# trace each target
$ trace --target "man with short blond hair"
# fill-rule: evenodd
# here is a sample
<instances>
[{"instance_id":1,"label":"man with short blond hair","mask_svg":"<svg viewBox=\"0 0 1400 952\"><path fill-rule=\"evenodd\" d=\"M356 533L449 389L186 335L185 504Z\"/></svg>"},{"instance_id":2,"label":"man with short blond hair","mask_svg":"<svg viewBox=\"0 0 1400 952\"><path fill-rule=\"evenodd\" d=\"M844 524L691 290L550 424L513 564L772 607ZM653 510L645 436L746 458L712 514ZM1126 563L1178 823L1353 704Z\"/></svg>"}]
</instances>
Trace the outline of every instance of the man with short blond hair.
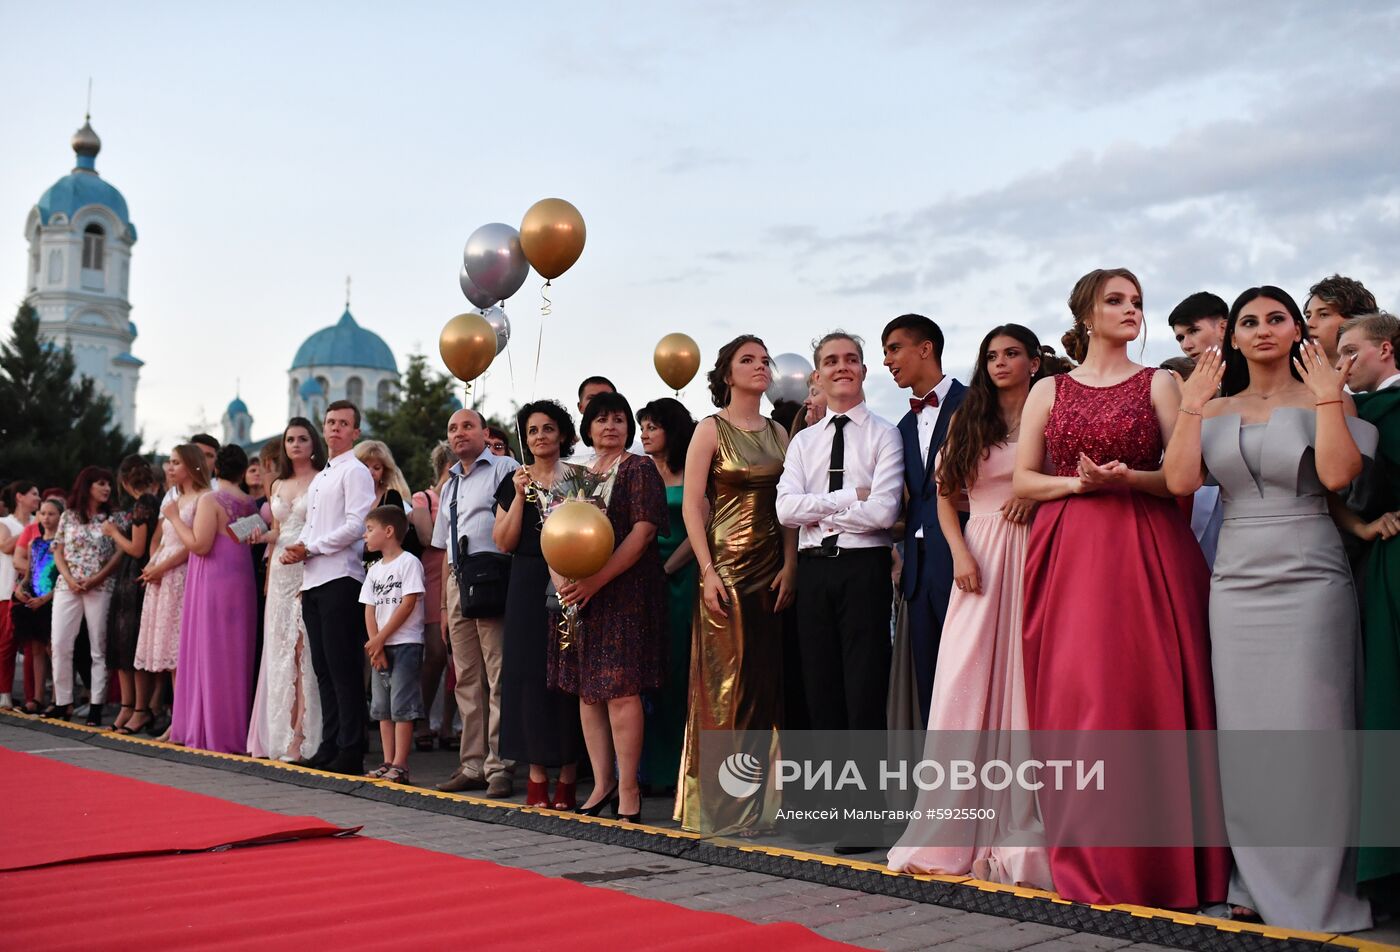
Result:
<instances>
[{"instance_id":1,"label":"man with short blond hair","mask_svg":"<svg viewBox=\"0 0 1400 952\"><path fill-rule=\"evenodd\" d=\"M1341 324L1338 340L1338 371L1345 370L1345 362L1352 361L1347 383L1352 392L1371 392L1384 390L1400 385L1400 373L1397 369L1397 352L1400 348L1400 319L1388 312L1379 312L1350 318Z\"/></svg>"},{"instance_id":2,"label":"man with short blond hair","mask_svg":"<svg viewBox=\"0 0 1400 952\"><path fill-rule=\"evenodd\" d=\"M868 409L863 389L867 373L860 339L837 330L816 341L814 356L819 386L828 400L825 416L792 437L777 488L776 507L780 523L799 532L797 615L801 642L800 659L809 726L814 730L884 730L891 659L890 628L892 527L898 518L904 486L904 449L897 428ZM840 853L864 852L879 843L878 824L858 824L843 830L835 848ZM879 809L878 797L848 804Z\"/></svg>"}]
</instances>

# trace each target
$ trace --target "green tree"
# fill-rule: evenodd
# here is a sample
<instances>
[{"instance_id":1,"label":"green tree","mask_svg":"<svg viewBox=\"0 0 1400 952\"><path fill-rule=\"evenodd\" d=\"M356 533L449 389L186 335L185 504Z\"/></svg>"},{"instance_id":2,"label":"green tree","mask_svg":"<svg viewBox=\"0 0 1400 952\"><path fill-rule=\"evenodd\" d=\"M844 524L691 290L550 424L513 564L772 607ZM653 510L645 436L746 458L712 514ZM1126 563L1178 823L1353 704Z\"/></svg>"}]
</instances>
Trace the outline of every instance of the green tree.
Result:
<instances>
[{"instance_id":1,"label":"green tree","mask_svg":"<svg viewBox=\"0 0 1400 952\"><path fill-rule=\"evenodd\" d=\"M10 341L0 344L0 466L5 478L31 479L42 487L70 485L79 470L87 464L114 467L126 455L139 452L140 437L126 435L112 421L111 399L99 393L92 378L75 375L76 364L69 347L58 348L40 337L38 313L27 302L21 306L13 324Z\"/></svg>"},{"instance_id":2,"label":"green tree","mask_svg":"<svg viewBox=\"0 0 1400 952\"><path fill-rule=\"evenodd\" d=\"M412 490L417 491L430 486L435 475L432 471L430 457L433 447L445 438L448 419L455 408L453 389L456 381L449 376L430 371L424 354L413 354L402 378L396 400L390 409L371 409L366 411L365 418L372 436L388 445Z\"/></svg>"}]
</instances>

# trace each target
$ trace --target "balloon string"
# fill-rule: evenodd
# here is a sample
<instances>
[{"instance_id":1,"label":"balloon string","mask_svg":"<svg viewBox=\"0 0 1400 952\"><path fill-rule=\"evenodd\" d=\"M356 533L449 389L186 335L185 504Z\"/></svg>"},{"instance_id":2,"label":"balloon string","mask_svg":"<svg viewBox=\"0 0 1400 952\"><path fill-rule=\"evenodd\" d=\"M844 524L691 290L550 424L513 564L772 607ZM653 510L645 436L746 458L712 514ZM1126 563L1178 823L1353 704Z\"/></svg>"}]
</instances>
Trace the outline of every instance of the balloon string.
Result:
<instances>
[{"instance_id":1,"label":"balloon string","mask_svg":"<svg viewBox=\"0 0 1400 952\"><path fill-rule=\"evenodd\" d=\"M552 312L552 302L545 290L551 287L551 281L548 280L542 285L540 293L542 298L541 313L541 317L548 317Z\"/></svg>"},{"instance_id":2,"label":"balloon string","mask_svg":"<svg viewBox=\"0 0 1400 952\"><path fill-rule=\"evenodd\" d=\"M538 330L537 343L531 394L531 400L535 400L542 349L542 341L544 321L544 312L542 315Z\"/></svg>"},{"instance_id":3,"label":"balloon string","mask_svg":"<svg viewBox=\"0 0 1400 952\"><path fill-rule=\"evenodd\" d=\"M516 383L513 368L513 362L510 349L507 347L506 351L510 381L510 390L511 400L514 404L516 395ZM520 426L519 417L517 413L514 423L520 448L522 463L526 449L526 444Z\"/></svg>"}]
</instances>

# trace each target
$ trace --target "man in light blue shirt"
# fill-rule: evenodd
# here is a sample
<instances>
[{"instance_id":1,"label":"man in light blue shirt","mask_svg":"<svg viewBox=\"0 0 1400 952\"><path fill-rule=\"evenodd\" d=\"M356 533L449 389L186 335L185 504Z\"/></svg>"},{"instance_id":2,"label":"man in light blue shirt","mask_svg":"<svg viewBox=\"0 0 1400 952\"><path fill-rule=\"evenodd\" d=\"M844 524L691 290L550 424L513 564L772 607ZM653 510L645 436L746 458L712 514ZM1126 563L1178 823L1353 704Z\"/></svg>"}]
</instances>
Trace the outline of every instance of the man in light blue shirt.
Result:
<instances>
[{"instance_id":1,"label":"man in light blue shirt","mask_svg":"<svg viewBox=\"0 0 1400 952\"><path fill-rule=\"evenodd\" d=\"M504 629L503 616L467 617L463 614L460 588L456 576L456 562L483 553L501 554L493 540L495 496L501 483L509 480L519 464L508 456L496 456L486 448L485 419L474 409L461 409L452 414L448 426L448 444L457 460L443 489L431 545L446 551L449 570L443 576L447 613L445 624L456 674L456 697L462 720L459 768L437 789L452 792L486 789L488 797L508 797L513 792L512 765L499 757L500 689Z\"/></svg>"}]
</instances>

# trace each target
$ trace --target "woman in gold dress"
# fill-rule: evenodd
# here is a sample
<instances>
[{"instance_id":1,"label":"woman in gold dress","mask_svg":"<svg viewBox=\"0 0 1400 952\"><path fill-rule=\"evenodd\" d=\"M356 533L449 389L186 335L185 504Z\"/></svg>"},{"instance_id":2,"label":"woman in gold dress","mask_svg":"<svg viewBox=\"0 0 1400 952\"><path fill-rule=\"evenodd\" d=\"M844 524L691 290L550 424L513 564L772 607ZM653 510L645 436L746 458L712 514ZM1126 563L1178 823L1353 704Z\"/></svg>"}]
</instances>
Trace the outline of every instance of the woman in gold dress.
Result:
<instances>
[{"instance_id":1,"label":"woman in gold dress","mask_svg":"<svg viewBox=\"0 0 1400 952\"><path fill-rule=\"evenodd\" d=\"M713 403L722 409L698 424L686 458L683 511L687 533L701 571L703 589L695 619L690 675L690 702L675 815L684 829L704 833L756 833L771 827L779 804L770 767L775 756L783 706L782 611L795 599L796 534L779 526L774 500L787 446L786 433L759 413L760 400L771 382L771 363L766 346L756 336L744 335L723 346L708 377ZM740 753L742 764L762 769L762 783L747 796L735 796L720 787L720 766L729 753ZM730 731L736 734L718 755L701 759L702 731Z\"/></svg>"}]
</instances>

